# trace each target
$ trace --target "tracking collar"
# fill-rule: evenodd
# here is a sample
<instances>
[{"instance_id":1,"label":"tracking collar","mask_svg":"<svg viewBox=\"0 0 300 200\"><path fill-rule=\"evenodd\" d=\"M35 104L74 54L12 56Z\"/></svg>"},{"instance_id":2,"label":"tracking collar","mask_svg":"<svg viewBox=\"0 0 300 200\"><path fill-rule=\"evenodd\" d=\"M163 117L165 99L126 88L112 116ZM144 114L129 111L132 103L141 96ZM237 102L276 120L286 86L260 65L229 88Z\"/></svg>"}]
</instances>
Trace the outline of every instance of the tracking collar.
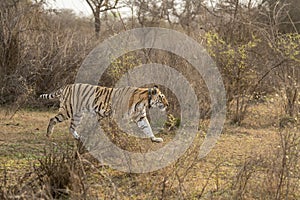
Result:
<instances>
[{"instance_id":1,"label":"tracking collar","mask_svg":"<svg viewBox=\"0 0 300 200\"><path fill-rule=\"evenodd\" d=\"M157 87L158 88L155 84L154 88L149 88L148 91L148 107L151 108L151 103L150 105L151 101L152 95L156 95L157 91Z\"/></svg>"},{"instance_id":2,"label":"tracking collar","mask_svg":"<svg viewBox=\"0 0 300 200\"><path fill-rule=\"evenodd\" d=\"M148 90L148 108L151 108L151 103L150 105L151 101L152 94L152 90L150 87Z\"/></svg>"}]
</instances>

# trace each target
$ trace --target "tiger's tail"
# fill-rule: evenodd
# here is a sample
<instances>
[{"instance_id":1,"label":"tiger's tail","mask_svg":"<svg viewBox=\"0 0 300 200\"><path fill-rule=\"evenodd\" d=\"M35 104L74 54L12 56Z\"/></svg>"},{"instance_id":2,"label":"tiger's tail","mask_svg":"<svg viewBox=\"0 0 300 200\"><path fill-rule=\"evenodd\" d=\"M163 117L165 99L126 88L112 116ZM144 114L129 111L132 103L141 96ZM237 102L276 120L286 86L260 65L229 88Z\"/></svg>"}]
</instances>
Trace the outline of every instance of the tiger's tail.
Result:
<instances>
[{"instance_id":1,"label":"tiger's tail","mask_svg":"<svg viewBox=\"0 0 300 200\"><path fill-rule=\"evenodd\" d=\"M53 92L49 94L41 94L39 97L42 99L50 99L59 98L61 96L63 89L59 89L59 90Z\"/></svg>"}]
</instances>

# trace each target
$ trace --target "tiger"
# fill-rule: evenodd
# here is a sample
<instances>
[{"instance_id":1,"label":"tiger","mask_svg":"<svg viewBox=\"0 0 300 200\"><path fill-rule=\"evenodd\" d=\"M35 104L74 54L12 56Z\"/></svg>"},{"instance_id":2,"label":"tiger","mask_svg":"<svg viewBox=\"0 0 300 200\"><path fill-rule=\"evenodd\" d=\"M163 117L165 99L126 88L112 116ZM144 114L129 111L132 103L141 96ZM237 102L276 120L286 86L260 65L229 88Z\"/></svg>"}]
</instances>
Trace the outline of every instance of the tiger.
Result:
<instances>
[{"instance_id":1,"label":"tiger","mask_svg":"<svg viewBox=\"0 0 300 200\"><path fill-rule=\"evenodd\" d=\"M112 88L100 86L80 83L66 85L55 91L49 94L41 94L40 99L59 99L60 103L58 114L51 118L48 125L46 137L50 137L53 131L55 125L69 119L71 119L69 130L75 139L80 140L81 136L77 133L76 128L80 123L84 112L95 113L99 122L106 117L110 117L114 111L114 110L124 106L117 105L127 101L128 105L125 108L130 120L134 121L139 129L145 134L147 138L150 138L152 142L163 142L163 138L155 137L154 135L146 114L146 110L152 108L156 107L163 111L165 111L170 104L164 94L160 90L157 85L149 88L134 87Z\"/></svg>"}]
</instances>

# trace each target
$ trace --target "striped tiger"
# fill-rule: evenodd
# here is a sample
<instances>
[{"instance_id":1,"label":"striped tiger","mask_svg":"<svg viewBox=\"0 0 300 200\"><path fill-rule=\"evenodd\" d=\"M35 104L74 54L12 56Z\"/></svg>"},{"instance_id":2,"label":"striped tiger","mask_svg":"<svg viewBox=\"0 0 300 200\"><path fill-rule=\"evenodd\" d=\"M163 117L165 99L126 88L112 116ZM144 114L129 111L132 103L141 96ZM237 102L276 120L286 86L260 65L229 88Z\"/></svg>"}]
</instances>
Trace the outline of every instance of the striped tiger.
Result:
<instances>
[{"instance_id":1,"label":"striped tiger","mask_svg":"<svg viewBox=\"0 0 300 200\"><path fill-rule=\"evenodd\" d=\"M47 130L47 137L50 137L56 124L71 118L71 122L69 130L76 139L80 139L80 135L76 132L76 128L80 123L84 112L88 112L96 114L99 121L105 117L111 116L115 109L126 108L129 118L134 121L147 137L151 138L151 142L163 142L162 138L155 137L149 122L146 116L146 107L150 108L157 107L161 110L165 110L169 105L168 101L163 93L155 86L152 88L138 88L134 87L112 88L105 87L86 84L77 83L67 85L49 94L44 94L40 95L40 98L47 99L59 98L60 102L60 106L58 114L52 118L50 120ZM128 106L118 105L125 102L129 103Z\"/></svg>"}]
</instances>

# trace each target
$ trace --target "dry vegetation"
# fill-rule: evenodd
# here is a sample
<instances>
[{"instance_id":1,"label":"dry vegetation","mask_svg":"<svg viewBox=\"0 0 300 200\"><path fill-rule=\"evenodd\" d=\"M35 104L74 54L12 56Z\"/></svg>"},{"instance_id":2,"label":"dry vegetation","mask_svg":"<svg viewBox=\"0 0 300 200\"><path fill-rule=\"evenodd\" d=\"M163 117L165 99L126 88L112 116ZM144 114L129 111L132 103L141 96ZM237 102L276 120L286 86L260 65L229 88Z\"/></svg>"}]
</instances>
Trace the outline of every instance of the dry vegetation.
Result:
<instances>
[{"instance_id":1,"label":"dry vegetation","mask_svg":"<svg viewBox=\"0 0 300 200\"><path fill-rule=\"evenodd\" d=\"M51 141L45 138L45 130L49 118L55 112L35 111L23 109L16 113L12 119L3 108L1 112L1 184L1 198L7 199L22 198L20 199L43 198L47 199L58 198L101 199L175 199L179 198L186 199L281 199L296 199L300 198L299 183L299 153L298 149L300 144L299 125L287 123L285 128L280 127L278 115L281 111L277 109L280 105L280 98L271 98L265 102L254 104L249 107L249 114L245 119L242 126L231 125L230 120L226 123L223 133L217 144L207 157L201 160L197 158L199 146L203 140L203 135L199 134L191 147L179 160L167 167L151 173L139 174L121 172L99 164L87 151L78 151L78 145L68 132L67 123L59 124ZM127 149L139 152L141 146L150 150L155 145L148 140L142 139L128 139L126 135L113 140L116 144L125 149L122 145L127 144ZM166 132L163 136L167 142L172 133ZM205 130L206 122L203 122L203 130Z\"/></svg>"},{"instance_id":2,"label":"dry vegetation","mask_svg":"<svg viewBox=\"0 0 300 200\"><path fill-rule=\"evenodd\" d=\"M101 13L94 12L92 18L77 16L69 10L46 10L44 1L8 0L0 2L0 194L0 199L300 199L300 169L299 150L300 146L299 115L300 100L299 95L300 67L299 4L297 0L272 0L262 1L250 0L246 1L232 0L220 1L212 5L208 1L174 0L163 1L149 0L121 0L102 5L103 1L89 1L101 5ZM207 157L201 159L197 157L200 146L205 137L210 115L210 97L204 82L199 75L193 71L192 66L179 56L156 49L146 49L127 53L113 61L110 67L99 81L103 85L112 87L124 72L138 65L149 63L159 63L174 67L188 79L198 96L201 110L199 132L193 144L181 158L167 167L151 173L139 174L120 172L98 162L79 144L68 133L67 122L58 125L51 140L46 139L45 132L49 118L53 116L57 101L42 103L36 98L40 93L53 91L62 85L74 82L77 71L86 55L98 44L110 36L127 29L146 26L155 26L169 28L185 33L204 46L216 63L222 75L226 89L228 114L223 132L217 144ZM110 139L121 148L135 152L146 151L159 148L165 144L153 144L149 140L133 138L112 129L108 129ZM171 103L168 113L174 116L172 120L176 125L180 110L175 96L167 88L163 88ZM166 142L174 136L174 125L169 127L161 133ZM132 11L131 16L121 16L117 8L123 6L129 7Z\"/></svg>"}]
</instances>

